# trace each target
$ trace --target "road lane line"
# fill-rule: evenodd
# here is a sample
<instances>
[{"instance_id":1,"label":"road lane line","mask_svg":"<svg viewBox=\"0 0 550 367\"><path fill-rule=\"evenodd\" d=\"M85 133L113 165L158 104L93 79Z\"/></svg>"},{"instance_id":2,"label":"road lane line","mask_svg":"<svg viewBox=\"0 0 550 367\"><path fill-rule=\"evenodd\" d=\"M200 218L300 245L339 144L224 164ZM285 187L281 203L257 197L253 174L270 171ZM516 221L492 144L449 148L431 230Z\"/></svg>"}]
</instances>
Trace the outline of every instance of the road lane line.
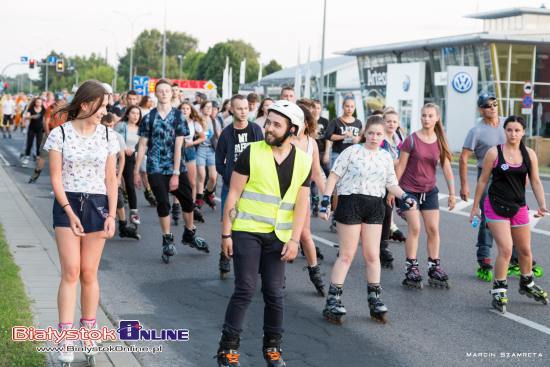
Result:
<instances>
[{"instance_id":1,"label":"road lane line","mask_svg":"<svg viewBox=\"0 0 550 367\"><path fill-rule=\"evenodd\" d=\"M536 330L546 334L550 336L550 328L519 316L509 312L504 313L504 314L494 309L490 309L490 311L496 314L516 322Z\"/></svg>"},{"instance_id":2,"label":"road lane line","mask_svg":"<svg viewBox=\"0 0 550 367\"><path fill-rule=\"evenodd\" d=\"M10 165L10 164L2 154L0 151L0 159L3 163L4 165L9 167Z\"/></svg>"}]
</instances>

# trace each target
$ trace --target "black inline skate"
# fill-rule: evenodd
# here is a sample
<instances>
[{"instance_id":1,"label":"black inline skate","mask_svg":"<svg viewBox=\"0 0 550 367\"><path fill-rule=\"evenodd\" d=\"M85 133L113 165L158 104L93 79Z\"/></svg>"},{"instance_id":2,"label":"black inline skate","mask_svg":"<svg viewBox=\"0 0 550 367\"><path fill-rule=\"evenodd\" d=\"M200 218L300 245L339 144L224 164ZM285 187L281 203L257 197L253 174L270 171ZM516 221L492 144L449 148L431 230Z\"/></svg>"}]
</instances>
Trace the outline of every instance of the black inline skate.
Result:
<instances>
[{"instance_id":1,"label":"black inline skate","mask_svg":"<svg viewBox=\"0 0 550 367\"><path fill-rule=\"evenodd\" d=\"M422 277L419 270L419 265L417 259L406 259L406 269L405 278L401 284L409 288L419 289L423 289Z\"/></svg>"},{"instance_id":2,"label":"black inline skate","mask_svg":"<svg viewBox=\"0 0 550 367\"><path fill-rule=\"evenodd\" d=\"M368 299L370 314L371 318L374 320L385 324L387 321L387 313L388 309L380 299L381 288L379 284L375 285L368 284Z\"/></svg>"},{"instance_id":3,"label":"black inline skate","mask_svg":"<svg viewBox=\"0 0 550 367\"><path fill-rule=\"evenodd\" d=\"M519 264L519 261L517 257L512 257L509 264L508 271L508 275L512 275L517 277L521 277L521 272ZM544 274L544 269L534 260L533 259L532 266L533 275L538 278L542 277Z\"/></svg>"},{"instance_id":4,"label":"black inline skate","mask_svg":"<svg viewBox=\"0 0 550 367\"><path fill-rule=\"evenodd\" d=\"M341 297L343 292L343 288L335 286L334 284L330 284L327 298L325 307L322 313L325 319L332 323L338 324L342 324L347 311L341 301Z\"/></svg>"},{"instance_id":5,"label":"black inline skate","mask_svg":"<svg viewBox=\"0 0 550 367\"><path fill-rule=\"evenodd\" d=\"M239 355L238 349L240 345L240 340L239 336L229 336L222 332L222 335L216 357L213 357L217 359L218 367L240 367L239 359L240 353Z\"/></svg>"},{"instance_id":6,"label":"black inline skate","mask_svg":"<svg viewBox=\"0 0 550 367\"><path fill-rule=\"evenodd\" d=\"M152 191L149 189L145 189L144 192L144 197L151 207L155 207L157 206L157 202Z\"/></svg>"},{"instance_id":7,"label":"black inline skate","mask_svg":"<svg viewBox=\"0 0 550 367\"><path fill-rule=\"evenodd\" d=\"M493 288L490 292L492 299L492 307L502 313L506 313L506 308L508 303L507 292L508 285L506 280L495 280L493 284Z\"/></svg>"},{"instance_id":8,"label":"black inline skate","mask_svg":"<svg viewBox=\"0 0 550 367\"><path fill-rule=\"evenodd\" d=\"M205 219L199 207L194 204L193 217L195 222L196 221L201 223L205 223Z\"/></svg>"},{"instance_id":9,"label":"black inline skate","mask_svg":"<svg viewBox=\"0 0 550 367\"><path fill-rule=\"evenodd\" d=\"M390 240L398 242L405 242L407 238L406 237L399 229L394 230L396 231L391 231L390 234Z\"/></svg>"},{"instance_id":10,"label":"black inline skate","mask_svg":"<svg viewBox=\"0 0 550 367\"><path fill-rule=\"evenodd\" d=\"M204 201L213 211L216 207L215 196L213 191L210 191L205 189L204 194Z\"/></svg>"},{"instance_id":11,"label":"black inline skate","mask_svg":"<svg viewBox=\"0 0 550 367\"><path fill-rule=\"evenodd\" d=\"M448 276L442 269L440 263L440 259L436 259L428 258L428 282L430 286L438 288L444 288L449 289Z\"/></svg>"},{"instance_id":12,"label":"black inline skate","mask_svg":"<svg viewBox=\"0 0 550 367\"><path fill-rule=\"evenodd\" d=\"M381 265L382 268L393 269L393 262L394 258L392 253L388 248L388 242L386 241L381 241L380 248L380 254L379 254Z\"/></svg>"},{"instance_id":13,"label":"black inline skate","mask_svg":"<svg viewBox=\"0 0 550 367\"><path fill-rule=\"evenodd\" d=\"M329 229L331 233L337 233L337 228L336 221L333 214L331 218L331 223Z\"/></svg>"},{"instance_id":14,"label":"black inline skate","mask_svg":"<svg viewBox=\"0 0 550 367\"><path fill-rule=\"evenodd\" d=\"M480 279L489 282L491 282L493 278L493 268L491 264L491 259L489 258L485 258L481 260L478 260L479 267L476 272L476 276Z\"/></svg>"},{"instance_id":15,"label":"black inline skate","mask_svg":"<svg viewBox=\"0 0 550 367\"><path fill-rule=\"evenodd\" d=\"M129 224L125 221L119 220L119 236L122 238L132 238L138 240L142 239L141 238L140 234L137 233L137 226L135 225Z\"/></svg>"},{"instance_id":16,"label":"black inline skate","mask_svg":"<svg viewBox=\"0 0 550 367\"><path fill-rule=\"evenodd\" d=\"M317 258L319 260L324 260L324 256L321 251L319 247L317 246L315 246Z\"/></svg>"},{"instance_id":17,"label":"black inline skate","mask_svg":"<svg viewBox=\"0 0 550 367\"><path fill-rule=\"evenodd\" d=\"M162 259L164 263L168 264L170 259L170 257L174 256L176 253L176 248L174 242L174 238L172 233L168 233L170 234L164 234L163 236L162 251Z\"/></svg>"},{"instance_id":18,"label":"black inline skate","mask_svg":"<svg viewBox=\"0 0 550 367\"><path fill-rule=\"evenodd\" d=\"M41 170L36 170L36 168L32 176L29 178L28 183L31 184L36 182L40 176L41 172Z\"/></svg>"},{"instance_id":19,"label":"black inline skate","mask_svg":"<svg viewBox=\"0 0 550 367\"><path fill-rule=\"evenodd\" d=\"M548 293L543 289L534 283L533 275L528 276L521 276L520 278L519 293L533 299L538 302L540 302L547 306L548 302Z\"/></svg>"},{"instance_id":20,"label":"black inline skate","mask_svg":"<svg viewBox=\"0 0 550 367\"><path fill-rule=\"evenodd\" d=\"M316 289L317 293L317 295L321 297L325 297L325 286L322 279L321 275L320 266L318 265L312 266L314 267L307 266L303 268L308 270L310 280Z\"/></svg>"},{"instance_id":21,"label":"black inline skate","mask_svg":"<svg viewBox=\"0 0 550 367\"><path fill-rule=\"evenodd\" d=\"M279 335L264 335L263 340L263 352L264 358L267 363L267 367L285 367L286 364L282 357L281 341L282 337Z\"/></svg>"},{"instance_id":22,"label":"black inline skate","mask_svg":"<svg viewBox=\"0 0 550 367\"><path fill-rule=\"evenodd\" d=\"M220 252L219 267L220 275L220 279L224 280L225 279L226 279L231 269L231 264L230 262L231 260L227 258L223 252Z\"/></svg>"},{"instance_id":23,"label":"black inline skate","mask_svg":"<svg viewBox=\"0 0 550 367\"><path fill-rule=\"evenodd\" d=\"M190 247L209 254L209 247L206 241L202 238L196 235L196 227L191 230L185 227L181 242L184 245L190 246Z\"/></svg>"},{"instance_id":24,"label":"black inline skate","mask_svg":"<svg viewBox=\"0 0 550 367\"><path fill-rule=\"evenodd\" d=\"M317 195L312 195L311 198L311 215L314 217L318 217L319 213L319 196Z\"/></svg>"},{"instance_id":25,"label":"black inline skate","mask_svg":"<svg viewBox=\"0 0 550 367\"><path fill-rule=\"evenodd\" d=\"M180 218L181 212L181 206L178 202L174 201L171 207L171 212L172 220L174 225L177 226Z\"/></svg>"}]
</instances>

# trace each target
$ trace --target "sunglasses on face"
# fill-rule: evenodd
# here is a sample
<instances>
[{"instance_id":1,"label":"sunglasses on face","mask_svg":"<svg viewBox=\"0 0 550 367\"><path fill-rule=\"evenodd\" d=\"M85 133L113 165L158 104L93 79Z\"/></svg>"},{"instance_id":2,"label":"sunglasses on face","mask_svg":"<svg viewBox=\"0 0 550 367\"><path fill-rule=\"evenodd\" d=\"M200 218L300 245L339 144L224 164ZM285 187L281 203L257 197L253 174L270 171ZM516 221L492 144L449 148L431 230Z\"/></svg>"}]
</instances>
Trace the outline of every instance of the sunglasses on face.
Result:
<instances>
[{"instance_id":1,"label":"sunglasses on face","mask_svg":"<svg viewBox=\"0 0 550 367\"><path fill-rule=\"evenodd\" d=\"M490 107L497 108L499 103L495 102L493 103L486 104L482 106L483 109L487 109L492 108Z\"/></svg>"}]
</instances>

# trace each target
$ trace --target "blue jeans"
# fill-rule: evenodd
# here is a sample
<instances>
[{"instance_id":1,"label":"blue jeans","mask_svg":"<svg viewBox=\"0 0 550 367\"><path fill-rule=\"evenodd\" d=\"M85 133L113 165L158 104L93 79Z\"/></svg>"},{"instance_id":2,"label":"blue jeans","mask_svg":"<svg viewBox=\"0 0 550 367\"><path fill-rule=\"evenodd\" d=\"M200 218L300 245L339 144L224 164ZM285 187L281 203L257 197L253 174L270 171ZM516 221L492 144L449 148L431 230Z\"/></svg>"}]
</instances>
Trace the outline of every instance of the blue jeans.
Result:
<instances>
[{"instance_id":1,"label":"blue jeans","mask_svg":"<svg viewBox=\"0 0 550 367\"><path fill-rule=\"evenodd\" d=\"M229 186L224 184L222 185L221 194L221 199L220 197L221 203L221 219L223 223L223 215L224 211L225 203L229 190Z\"/></svg>"},{"instance_id":2,"label":"blue jeans","mask_svg":"<svg viewBox=\"0 0 550 367\"><path fill-rule=\"evenodd\" d=\"M479 227L478 238L476 246L477 246L477 259L480 260L491 257L491 251L493 244L493 237L487 225L486 217L485 217L483 204L486 196L488 192L489 185L487 185L483 194L481 198L480 204L481 216L481 221ZM481 168L478 168L478 172L477 176L479 180L481 173Z\"/></svg>"}]
</instances>

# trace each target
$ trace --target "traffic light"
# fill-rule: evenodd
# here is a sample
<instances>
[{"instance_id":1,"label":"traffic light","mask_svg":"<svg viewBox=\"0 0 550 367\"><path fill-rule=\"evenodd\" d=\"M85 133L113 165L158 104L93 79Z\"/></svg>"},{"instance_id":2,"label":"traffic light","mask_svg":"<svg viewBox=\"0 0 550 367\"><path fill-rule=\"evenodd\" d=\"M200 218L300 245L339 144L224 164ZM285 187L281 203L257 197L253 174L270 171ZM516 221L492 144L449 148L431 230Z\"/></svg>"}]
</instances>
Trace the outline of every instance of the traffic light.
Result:
<instances>
[{"instance_id":1,"label":"traffic light","mask_svg":"<svg viewBox=\"0 0 550 367\"><path fill-rule=\"evenodd\" d=\"M64 72L65 68L64 67L64 60L62 59L60 59L56 61L56 71L59 72Z\"/></svg>"},{"instance_id":2,"label":"traffic light","mask_svg":"<svg viewBox=\"0 0 550 367\"><path fill-rule=\"evenodd\" d=\"M30 69L34 69L35 68L36 60L34 59L30 59L29 62L29 67Z\"/></svg>"}]
</instances>

